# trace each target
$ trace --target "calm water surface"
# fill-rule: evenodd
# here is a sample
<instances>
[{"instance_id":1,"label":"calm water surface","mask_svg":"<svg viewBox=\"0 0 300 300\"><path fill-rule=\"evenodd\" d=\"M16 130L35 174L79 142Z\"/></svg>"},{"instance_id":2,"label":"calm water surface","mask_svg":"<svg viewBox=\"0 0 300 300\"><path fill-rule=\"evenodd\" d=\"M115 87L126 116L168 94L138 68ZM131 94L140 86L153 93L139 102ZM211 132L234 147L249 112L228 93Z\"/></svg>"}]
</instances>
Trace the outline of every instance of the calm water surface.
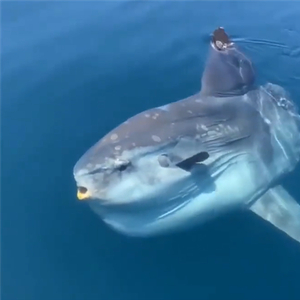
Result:
<instances>
[{"instance_id":1,"label":"calm water surface","mask_svg":"<svg viewBox=\"0 0 300 300\"><path fill-rule=\"evenodd\" d=\"M1 63L2 87L1 106L2 136L1 259L2 277L1 291L3 300L131 300L250 299L300 299L300 245L251 213L235 214L221 218L200 228L176 235L149 239L129 239L108 229L86 205L77 201L72 171L74 164L84 151L115 126L140 111L189 96L200 89L200 80L208 48L209 34L218 26L223 26L240 44L256 65L258 82L270 81L284 86L300 105L300 2L180 2L112 1L70 2L7 2L2 2ZM300 203L300 172L298 167L283 184Z\"/></svg>"}]
</instances>

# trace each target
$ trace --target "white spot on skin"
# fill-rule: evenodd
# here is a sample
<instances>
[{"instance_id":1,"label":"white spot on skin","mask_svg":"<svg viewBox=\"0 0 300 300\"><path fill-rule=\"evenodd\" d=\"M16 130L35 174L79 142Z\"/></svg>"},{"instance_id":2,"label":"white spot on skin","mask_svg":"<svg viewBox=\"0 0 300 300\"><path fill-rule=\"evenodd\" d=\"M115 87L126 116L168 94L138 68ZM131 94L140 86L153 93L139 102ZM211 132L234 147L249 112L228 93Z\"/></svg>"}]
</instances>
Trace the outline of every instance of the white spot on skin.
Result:
<instances>
[{"instance_id":1,"label":"white spot on skin","mask_svg":"<svg viewBox=\"0 0 300 300\"><path fill-rule=\"evenodd\" d=\"M137 143L132 143L132 147L133 145L135 148L136 144Z\"/></svg>"},{"instance_id":2,"label":"white spot on skin","mask_svg":"<svg viewBox=\"0 0 300 300\"><path fill-rule=\"evenodd\" d=\"M110 140L116 140L118 137L118 135L114 133L115 134L112 134L110 138L112 139Z\"/></svg>"},{"instance_id":3,"label":"white spot on skin","mask_svg":"<svg viewBox=\"0 0 300 300\"><path fill-rule=\"evenodd\" d=\"M160 137L156 136L157 135L152 135L152 137L153 141L158 142L162 141L161 140Z\"/></svg>"},{"instance_id":4,"label":"white spot on skin","mask_svg":"<svg viewBox=\"0 0 300 300\"><path fill-rule=\"evenodd\" d=\"M155 115L154 114L152 118L154 119L158 119L156 118L160 115L157 113L156 112Z\"/></svg>"},{"instance_id":5,"label":"white spot on skin","mask_svg":"<svg viewBox=\"0 0 300 300\"><path fill-rule=\"evenodd\" d=\"M150 114L145 114L145 117L148 118L150 117Z\"/></svg>"},{"instance_id":6,"label":"white spot on skin","mask_svg":"<svg viewBox=\"0 0 300 300\"><path fill-rule=\"evenodd\" d=\"M239 128L235 126L233 129L233 131L238 133L239 132Z\"/></svg>"},{"instance_id":7,"label":"white spot on skin","mask_svg":"<svg viewBox=\"0 0 300 300\"><path fill-rule=\"evenodd\" d=\"M192 114L194 113L190 110L186 111L190 114Z\"/></svg>"},{"instance_id":8,"label":"white spot on skin","mask_svg":"<svg viewBox=\"0 0 300 300\"><path fill-rule=\"evenodd\" d=\"M269 119L266 118L264 119L267 124L270 125L271 123Z\"/></svg>"},{"instance_id":9,"label":"white spot on skin","mask_svg":"<svg viewBox=\"0 0 300 300\"><path fill-rule=\"evenodd\" d=\"M196 103L200 103L202 101L200 99L196 99L195 101Z\"/></svg>"},{"instance_id":10,"label":"white spot on skin","mask_svg":"<svg viewBox=\"0 0 300 300\"><path fill-rule=\"evenodd\" d=\"M121 146L119 145L117 146L115 146L115 150L119 151L120 149L121 151Z\"/></svg>"},{"instance_id":11,"label":"white spot on skin","mask_svg":"<svg viewBox=\"0 0 300 300\"><path fill-rule=\"evenodd\" d=\"M201 125L201 128L206 131L209 129L204 125Z\"/></svg>"}]
</instances>

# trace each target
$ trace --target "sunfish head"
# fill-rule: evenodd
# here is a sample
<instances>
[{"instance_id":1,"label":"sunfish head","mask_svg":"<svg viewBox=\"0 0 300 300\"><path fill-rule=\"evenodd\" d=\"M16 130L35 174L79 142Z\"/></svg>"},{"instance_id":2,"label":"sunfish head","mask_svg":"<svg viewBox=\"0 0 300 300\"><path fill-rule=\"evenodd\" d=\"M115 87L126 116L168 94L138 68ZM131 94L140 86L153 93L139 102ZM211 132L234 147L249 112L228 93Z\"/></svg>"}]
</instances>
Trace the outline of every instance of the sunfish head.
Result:
<instances>
[{"instance_id":1,"label":"sunfish head","mask_svg":"<svg viewBox=\"0 0 300 300\"><path fill-rule=\"evenodd\" d=\"M171 164L177 161L165 155L172 152L178 143L175 136L165 136L163 127L170 126L167 120L154 109L139 114L120 125L104 137L84 154L74 166L74 175L78 190L77 195L80 200L86 200L90 205L101 217L107 223L115 229L129 235L147 235L148 227L160 218L164 218L184 205L201 192L209 187L208 178L203 167L199 165L199 170L188 171ZM195 177L194 172L203 172L203 181L199 180L199 176ZM197 157L203 160L208 158L205 154ZM161 109L162 114L167 112Z\"/></svg>"}]
</instances>

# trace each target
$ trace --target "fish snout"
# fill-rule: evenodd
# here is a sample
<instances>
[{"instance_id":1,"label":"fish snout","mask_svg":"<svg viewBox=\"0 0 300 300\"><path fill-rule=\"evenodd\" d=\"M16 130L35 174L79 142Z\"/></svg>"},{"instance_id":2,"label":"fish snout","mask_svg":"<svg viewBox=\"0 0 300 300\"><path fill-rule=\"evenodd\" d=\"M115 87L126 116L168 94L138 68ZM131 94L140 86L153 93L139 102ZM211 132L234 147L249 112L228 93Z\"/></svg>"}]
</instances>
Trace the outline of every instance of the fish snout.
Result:
<instances>
[{"instance_id":1,"label":"fish snout","mask_svg":"<svg viewBox=\"0 0 300 300\"><path fill-rule=\"evenodd\" d=\"M83 201L106 199L106 190L105 185L103 179L103 175L99 173L95 174L78 173L76 174L75 172L74 177L77 188L77 196L78 200Z\"/></svg>"},{"instance_id":2,"label":"fish snout","mask_svg":"<svg viewBox=\"0 0 300 300\"><path fill-rule=\"evenodd\" d=\"M86 200L91 198L91 194L89 190L86 187L82 186L78 186L77 189L77 198L80 200Z\"/></svg>"},{"instance_id":3,"label":"fish snout","mask_svg":"<svg viewBox=\"0 0 300 300\"><path fill-rule=\"evenodd\" d=\"M89 200L93 198L94 198L95 191L93 181L91 180L92 178L85 173L81 172L74 172L74 178L76 183L77 189L77 196L78 200Z\"/></svg>"}]
</instances>

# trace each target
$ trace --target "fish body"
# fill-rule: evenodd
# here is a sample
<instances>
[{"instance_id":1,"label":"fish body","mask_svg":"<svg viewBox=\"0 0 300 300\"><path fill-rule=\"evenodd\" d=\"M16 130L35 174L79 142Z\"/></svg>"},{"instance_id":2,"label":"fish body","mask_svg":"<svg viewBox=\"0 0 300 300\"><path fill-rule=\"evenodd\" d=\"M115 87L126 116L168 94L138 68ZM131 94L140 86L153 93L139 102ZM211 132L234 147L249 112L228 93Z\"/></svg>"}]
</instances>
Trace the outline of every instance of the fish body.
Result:
<instances>
[{"instance_id":1,"label":"fish body","mask_svg":"<svg viewBox=\"0 0 300 300\"><path fill-rule=\"evenodd\" d=\"M184 99L158 107L151 108L132 117L112 130L86 152L75 165L73 172L78 188L78 198L87 201L94 212L98 214L105 223L118 232L131 236L152 236L184 230L206 222L230 211L249 209L300 242L300 208L297 203L280 184L280 180L296 168L300 155L300 117L293 102L282 87L269 83L262 86L255 85L255 75L252 63L229 38L222 27L214 31L205 68L202 77L202 86L199 92Z\"/></svg>"}]
</instances>

